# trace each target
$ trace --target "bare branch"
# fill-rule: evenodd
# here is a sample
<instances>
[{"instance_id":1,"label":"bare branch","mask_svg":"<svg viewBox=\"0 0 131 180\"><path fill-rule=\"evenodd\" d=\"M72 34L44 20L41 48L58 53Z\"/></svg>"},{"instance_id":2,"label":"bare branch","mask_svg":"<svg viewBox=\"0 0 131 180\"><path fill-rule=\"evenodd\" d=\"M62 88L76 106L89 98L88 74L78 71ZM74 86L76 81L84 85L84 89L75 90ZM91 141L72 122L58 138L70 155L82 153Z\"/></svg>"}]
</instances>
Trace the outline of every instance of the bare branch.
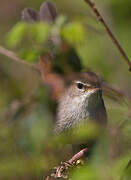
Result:
<instances>
[{"instance_id":1,"label":"bare branch","mask_svg":"<svg viewBox=\"0 0 131 180\"><path fill-rule=\"evenodd\" d=\"M102 88L105 92L109 91L107 92L112 93L115 95L117 95L117 97L121 98L125 98L129 100L130 102L131 100L131 96L130 98L127 94L126 96L126 93L125 93L121 90L111 86L111 85L105 82L102 82Z\"/></svg>"},{"instance_id":2,"label":"bare branch","mask_svg":"<svg viewBox=\"0 0 131 180\"><path fill-rule=\"evenodd\" d=\"M32 64L27 62L23 59L19 58L15 53L1 46L0 47L0 54L4 55L4 56L8 57L14 61L18 63L20 63L29 67L37 71L39 71L39 69L37 65L36 64Z\"/></svg>"},{"instance_id":3,"label":"bare branch","mask_svg":"<svg viewBox=\"0 0 131 180\"><path fill-rule=\"evenodd\" d=\"M88 148L85 148L83 149L72 157L72 158L67 162L72 163L77 160L84 157L87 152L88 152Z\"/></svg>"},{"instance_id":4,"label":"bare branch","mask_svg":"<svg viewBox=\"0 0 131 180\"><path fill-rule=\"evenodd\" d=\"M131 63L125 52L118 41L117 40L112 32L108 26L99 12L96 8L94 3L90 0L85 0L85 1L91 8L94 12L98 19L102 24L106 30L107 32L107 33L117 48L122 56L129 67L129 71L131 71Z\"/></svg>"},{"instance_id":5,"label":"bare branch","mask_svg":"<svg viewBox=\"0 0 131 180\"><path fill-rule=\"evenodd\" d=\"M41 65L33 64L29 63L24 60L20 58L13 52L1 46L0 47L0 54L4 55L4 56L8 57L12 60L18 63L20 63L29 67L30 68L34 69L35 71L40 72L40 68L39 66ZM103 86L104 88L109 90L109 92L113 92L119 96L120 97L124 97L128 99L130 102L131 100L131 98L129 97L124 93L119 90L112 87L108 84L107 83L103 83Z\"/></svg>"},{"instance_id":6,"label":"bare branch","mask_svg":"<svg viewBox=\"0 0 131 180\"><path fill-rule=\"evenodd\" d=\"M78 167L78 166L83 164L84 162L81 161L81 158L84 158L86 153L88 152L88 148L85 148L83 149L76 154L69 160L65 162L60 162L62 163L58 166L53 168L50 173L46 178L43 179L48 180L54 180L59 178L64 179L69 179L70 171L72 169Z\"/></svg>"}]
</instances>

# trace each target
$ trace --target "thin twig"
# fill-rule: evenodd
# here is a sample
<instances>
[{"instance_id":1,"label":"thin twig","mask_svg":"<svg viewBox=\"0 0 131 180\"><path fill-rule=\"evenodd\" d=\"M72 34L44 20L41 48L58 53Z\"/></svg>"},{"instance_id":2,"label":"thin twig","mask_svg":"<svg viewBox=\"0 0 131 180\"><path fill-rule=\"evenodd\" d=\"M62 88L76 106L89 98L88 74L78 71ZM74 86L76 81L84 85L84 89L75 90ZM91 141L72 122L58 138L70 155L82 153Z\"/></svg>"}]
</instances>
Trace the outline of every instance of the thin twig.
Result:
<instances>
[{"instance_id":1,"label":"thin twig","mask_svg":"<svg viewBox=\"0 0 131 180\"><path fill-rule=\"evenodd\" d=\"M80 159L85 157L85 155L88 151L88 148L85 148L83 149L76 154L69 160L65 162L61 162L61 164L56 167L55 167L50 171L49 175L45 178L43 179L47 180L58 179L58 178L63 179L69 179L70 174L70 170L73 168L75 168L79 165L81 165L81 163L76 163L78 159L79 161Z\"/></svg>"},{"instance_id":2,"label":"thin twig","mask_svg":"<svg viewBox=\"0 0 131 180\"><path fill-rule=\"evenodd\" d=\"M129 100L130 101L131 101L131 97L127 95L125 94L127 93L125 93L121 90L117 88L113 87L109 84L105 82L102 82L102 86L103 90L108 91L111 93L111 92L115 94L119 97L121 98L125 98Z\"/></svg>"},{"instance_id":3,"label":"thin twig","mask_svg":"<svg viewBox=\"0 0 131 180\"><path fill-rule=\"evenodd\" d=\"M1 46L0 47L0 54L4 55L4 56L8 57L12 60L18 63L20 63L29 67L37 71L38 72L40 72L39 66L38 66L35 64L33 64L29 63L24 60L20 58L13 52ZM119 96L124 97L131 101L131 98L129 97L124 93L114 88L108 84L107 83L105 84L104 82L104 87L107 87L105 88L110 89L108 90L114 92Z\"/></svg>"},{"instance_id":4,"label":"thin twig","mask_svg":"<svg viewBox=\"0 0 131 180\"><path fill-rule=\"evenodd\" d=\"M83 149L72 157L72 158L67 162L72 163L77 160L84 157L86 153L87 153L89 149L87 148L85 148Z\"/></svg>"},{"instance_id":5,"label":"thin twig","mask_svg":"<svg viewBox=\"0 0 131 180\"><path fill-rule=\"evenodd\" d=\"M20 58L13 52L1 46L0 47L0 54L4 55L4 56L8 57L14 61L18 63L20 63L29 67L37 71L39 70L38 66L36 64L32 64L27 62L24 60Z\"/></svg>"},{"instance_id":6,"label":"thin twig","mask_svg":"<svg viewBox=\"0 0 131 180\"><path fill-rule=\"evenodd\" d=\"M114 35L111 31L109 27L108 26L99 12L96 8L94 3L90 0L85 0L85 1L91 8L94 12L98 19L102 24L105 28L107 32L107 33L113 42L116 46L120 53L123 57L125 61L128 65L129 67L129 71L131 71L131 63L125 52L118 41L117 40Z\"/></svg>"}]
</instances>

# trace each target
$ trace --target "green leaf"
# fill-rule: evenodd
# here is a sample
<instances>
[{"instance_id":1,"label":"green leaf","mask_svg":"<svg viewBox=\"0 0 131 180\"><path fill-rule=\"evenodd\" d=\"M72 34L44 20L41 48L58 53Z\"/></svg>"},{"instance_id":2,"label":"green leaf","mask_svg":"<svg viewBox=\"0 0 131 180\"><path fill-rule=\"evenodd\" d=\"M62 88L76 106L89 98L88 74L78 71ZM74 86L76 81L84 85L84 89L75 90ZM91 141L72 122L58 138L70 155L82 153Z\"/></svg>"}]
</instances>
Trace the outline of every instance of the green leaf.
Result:
<instances>
[{"instance_id":1,"label":"green leaf","mask_svg":"<svg viewBox=\"0 0 131 180\"><path fill-rule=\"evenodd\" d=\"M7 45L11 46L12 47L13 47L19 44L23 38L23 37L27 31L28 27L28 24L21 22L22 23L17 23L8 34L7 37Z\"/></svg>"},{"instance_id":2,"label":"green leaf","mask_svg":"<svg viewBox=\"0 0 131 180\"><path fill-rule=\"evenodd\" d=\"M34 40L38 43L42 43L46 41L49 36L50 32L50 25L46 23L43 23L39 22L41 23L36 23L32 25L31 30L31 35L33 39Z\"/></svg>"},{"instance_id":3,"label":"green leaf","mask_svg":"<svg viewBox=\"0 0 131 180\"><path fill-rule=\"evenodd\" d=\"M65 26L62 28L61 33L62 36L64 40L65 40L69 43L73 45L82 43L84 41L85 35L85 30L83 26L82 25L82 24L76 22L74 23L69 23Z\"/></svg>"},{"instance_id":4,"label":"green leaf","mask_svg":"<svg viewBox=\"0 0 131 180\"><path fill-rule=\"evenodd\" d=\"M39 50L35 49L25 49L21 51L20 50L19 56L23 59L24 59L29 62L33 62L37 60L39 55L40 55L40 54Z\"/></svg>"}]
</instances>

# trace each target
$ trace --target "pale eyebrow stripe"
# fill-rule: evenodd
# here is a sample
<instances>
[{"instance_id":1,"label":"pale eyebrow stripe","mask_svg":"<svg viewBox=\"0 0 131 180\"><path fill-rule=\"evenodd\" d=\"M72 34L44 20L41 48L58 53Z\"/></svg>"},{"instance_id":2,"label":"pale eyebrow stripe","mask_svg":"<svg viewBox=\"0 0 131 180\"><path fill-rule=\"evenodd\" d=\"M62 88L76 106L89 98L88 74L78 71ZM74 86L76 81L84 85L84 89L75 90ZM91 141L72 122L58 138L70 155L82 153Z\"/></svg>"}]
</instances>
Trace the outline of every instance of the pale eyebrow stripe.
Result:
<instances>
[{"instance_id":1,"label":"pale eyebrow stripe","mask_svg":"<svg viewBox=\"0 0 131 180\"><path fill-rule=\"evenodd\" d=\"M72 81L75 83L80 83L84 85L86 85L86 84L80 81Z\"/></svg>"},{"instance_id":2,"label":"pale eyebrow stripe","mask_svg":"<svg viewBox=\"0 0 131 180\"><path fill-rule=\"evenodd\" d=\"M84 86L91 87L91 84L87 83L84 83L80 81L72 81L75 83L82 83Z\"/></svg>"}]
</instances>

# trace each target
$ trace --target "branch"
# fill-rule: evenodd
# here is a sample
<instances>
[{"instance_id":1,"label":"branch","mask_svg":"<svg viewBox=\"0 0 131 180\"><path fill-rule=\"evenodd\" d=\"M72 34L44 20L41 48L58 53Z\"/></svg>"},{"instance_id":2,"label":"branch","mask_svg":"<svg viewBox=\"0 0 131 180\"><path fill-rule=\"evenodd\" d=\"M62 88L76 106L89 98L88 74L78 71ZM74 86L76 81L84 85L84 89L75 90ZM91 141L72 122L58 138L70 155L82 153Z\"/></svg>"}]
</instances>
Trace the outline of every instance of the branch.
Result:
<instances>
[{"instance_id":1,"label":"branch","mask_svg":"<svg viewBox=\"0 0 131 180\"><path fill-rule=\"evenodd\" d=\"M4 56L8 57L14 61L18 63L20 63L29 67L37 71L39 71L39 69L37 65L36 64L32 64L27 62L23 59L19 58L15 53L1 46L0 47L0 54L4 55Z\"/></svg>"},{"instance_id":2,"label":"branch","mask_svg":"<svg viewBox=\"0 0 131 180\"><path fill-rule=\"evenodd\" d=\"M79 159L83 158L88 151L88 148L85 148L83 149L73 156L68 162L71 164L75 161L79 160Z\"/></svg>"},{"instance_id":3,"label":"branch","mask_svg":"<svg viewBox=\"0 0 131 180\"><path fill-rule=\"evenodd\" d=\"M108 26L99 12L96 8L94 2L93 4L91 0L85 0L85 1L91 8L94 12L98 19L102 24L106 30L107 32L107 33L117 48L122 56L129 67L129 71L131 71L131 63L125 52L118 41L117 40L112 32L109 28Z\"/></svg>"},{"instance_id":4,"label":"branch","mask_svg":"<svg viewBox=\"0 0 131 180\"><path fill-rule=\"evenodd\" d=\"M4 55L4 56L8 57L12 60L18 63L20 63L29 67L38 72L40 72L40 69L38 65L29 63L24 60L20 58L13 52L1 46L0 47L0 54ZM124 93L119 90L112 87L108 84L107 83L103 83L103 86L106 90L107 88L110 92L114 92L116 94L120 97L123 97L127 98L130 102L131 100L131 98L129 97Z\"/></svg>"},{"instance_id":5,"label":"branch","mask_svg":"<svg viewBox=\"0 0 131 180\"><path fill-rule=\"evenodd\" d=\"M109 90L109 93L113 93L113 94L117 95L117 97L121 98L125 98L129 100L130 101L131 101L131 97L127 95L125 95L127 94L123 92L123 91L111 86L111 85L105 82L102 82L102 86L103 90L105 90L107 93Z\"/></svg>"},{"instance_id":6,"label":"branch","mask_svg":"<svg viewBox=\"0 0 131 180\"><path fill-rule=\"evenodd\" d=\"M69 179L70 174L70 170L79 166L80 165L82 165L83 161L81 161L81 158L84 158L86 153L88 152L88 148L85 148L83 149L76 154L69 160L65 162L61 162L61 164L59 166L55 167L51 170L49 175L45 178L43 179L46 180L51 180L55 179L53 180L60 178L64 180L65 179Z\"/></svg>"}]
</instances>

